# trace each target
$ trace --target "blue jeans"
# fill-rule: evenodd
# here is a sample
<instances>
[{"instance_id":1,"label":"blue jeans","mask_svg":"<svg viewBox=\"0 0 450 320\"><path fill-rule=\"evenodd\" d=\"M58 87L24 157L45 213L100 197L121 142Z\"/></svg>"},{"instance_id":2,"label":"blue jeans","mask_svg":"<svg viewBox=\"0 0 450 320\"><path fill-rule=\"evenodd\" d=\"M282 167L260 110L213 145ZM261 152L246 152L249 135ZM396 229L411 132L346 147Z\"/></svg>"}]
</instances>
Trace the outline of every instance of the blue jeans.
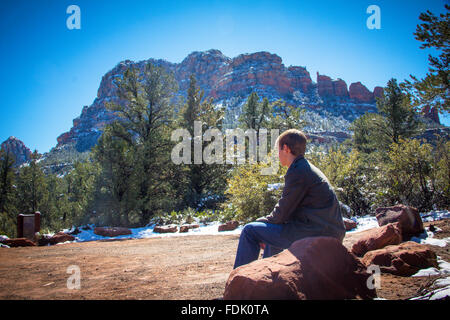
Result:
<instances>
[{"instance_id":1,"label":"blue jeans","mask_svg":"<svg viewBox=\"0 0 450 320\"><path fill-rule=\"evenodd\" d=\"M282 226L281 224L275 224L263 222L253 222L244 226L240 236L234 267L235 268L258 259L260 248L260 243L264 243L265 247L264 251L263 258L269 257L282 251L290 246L292 242L281 236Z\"/></svg>"}]
</instances>

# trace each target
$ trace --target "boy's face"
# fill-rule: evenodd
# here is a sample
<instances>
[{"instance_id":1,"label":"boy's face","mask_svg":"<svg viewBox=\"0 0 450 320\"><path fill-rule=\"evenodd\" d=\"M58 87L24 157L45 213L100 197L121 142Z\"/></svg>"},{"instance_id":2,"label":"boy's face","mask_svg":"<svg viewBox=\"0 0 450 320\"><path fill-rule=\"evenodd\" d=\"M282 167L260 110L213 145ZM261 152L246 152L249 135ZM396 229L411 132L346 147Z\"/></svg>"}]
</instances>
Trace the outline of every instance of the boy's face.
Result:
<instances>
[{"instance_id":1,"label":"boy's face","mask_svg":"<svg viewBox=\"0 0 450 320\"><path fill-rule=\"evenodd\" d=\"M279 147L278 150L278 154L279 160L282 166L289 166L289 160L290 150L288 146L284 144L282 148Z\"/></svg>"}]
</instances>

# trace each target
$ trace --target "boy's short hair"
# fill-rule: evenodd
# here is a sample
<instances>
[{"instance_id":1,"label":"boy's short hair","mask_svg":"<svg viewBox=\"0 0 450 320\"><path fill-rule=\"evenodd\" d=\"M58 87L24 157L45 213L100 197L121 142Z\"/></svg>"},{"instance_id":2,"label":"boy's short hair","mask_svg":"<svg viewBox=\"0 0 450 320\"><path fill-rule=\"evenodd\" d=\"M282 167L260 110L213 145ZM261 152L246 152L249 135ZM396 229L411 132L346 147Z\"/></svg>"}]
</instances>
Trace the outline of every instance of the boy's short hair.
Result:
<instances>
[{"instance_id":1,"label":"boy's short hair","mask_svg":"<svg viewBox=\"0 0 450 320\"><path fill-rule=\"evenodd\" d=\"M305 155L307 139L305 135L302 131L295 129L290 129L283 132L277 139L278 146L281 151L284 145L288 146L294 156Z\"/></svg>"}]
</instances>

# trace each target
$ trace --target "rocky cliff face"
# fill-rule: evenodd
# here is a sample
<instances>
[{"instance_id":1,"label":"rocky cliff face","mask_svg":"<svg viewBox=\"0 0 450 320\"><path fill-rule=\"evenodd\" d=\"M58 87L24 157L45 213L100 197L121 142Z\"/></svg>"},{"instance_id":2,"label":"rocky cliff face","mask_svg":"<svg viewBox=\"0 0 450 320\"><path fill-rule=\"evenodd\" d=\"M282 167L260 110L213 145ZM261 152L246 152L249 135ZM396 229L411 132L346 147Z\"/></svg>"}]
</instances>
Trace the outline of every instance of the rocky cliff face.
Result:
<instances>
[{"instance_id":1,"label":"rocky cliff face","mask_svg":"<svg viewBox=\"0 0 450 320\"><path fill-rule=\"evenodd\" d=\"M230 100L243 102L252 91L256 91L260 97L266 97L271 101L282 99L296 106L302 106L317 113L326 112L337 116L341 116L350 121L367 111L376 111L375 97L382 95L382 88L378 87L372 92L359 82L350 84L349 88L344 80L340 79L334 80L327 76L318 74L314 83L305 67L297 66L286 67L279 56L266 52L259 52L248 54L242 54L234 58L227 57L218 50L210 50L203 52L194 52L190 54L179 64L162 60L150 59L138 62L127 60L120 63L110 71L103 76L97 96L92 105L83 108L80 116L73 120L73 126L69 132L64 133L58 137L58 147L71 143L75 144L76 148L79 152L89 150L96 142L106 124L116 119L115 115L105 107L107 102L121 103L117 100L114 78L122 75L128 67L133 66L141 70L149 62L162 67L173 73L179 85L179 94L185 97L189 82L189 75L194 74L201 89L205 90L205 95L213 98L214 102L227 104Z\"/></svg>"},{"instance_id":2,"label":"rocky cliff face","mask_svg":"<svg viewBox=\"0 0 450 320\"><path fill-rule=\"evenodd\" d=\"M24 143L20 140L13 136L11 136L1 144L1 150L8 152L12 154L15 161L14 166L17 167L26 162L30 160L31 158L32 153L30 149L26 147Z\"/></svg>"}]
</instances>

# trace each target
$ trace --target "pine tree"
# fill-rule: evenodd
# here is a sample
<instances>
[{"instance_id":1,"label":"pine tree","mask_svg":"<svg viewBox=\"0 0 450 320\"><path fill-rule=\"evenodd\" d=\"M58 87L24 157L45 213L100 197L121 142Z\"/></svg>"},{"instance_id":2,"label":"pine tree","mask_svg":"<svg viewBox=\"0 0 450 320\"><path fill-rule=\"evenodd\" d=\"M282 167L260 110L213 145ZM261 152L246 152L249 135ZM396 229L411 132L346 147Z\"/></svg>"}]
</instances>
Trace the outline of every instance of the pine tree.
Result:
<instances>
[{"instance_id":1,"label":"pine tree","mask_svg":"<svg viewBox=\"0 0 450 320\"><path fill-rule=\"evenodd\" d=\"M41 207L46 201L48 196L46 180L40 164L38 161L40 157L36 149L32 154L29 162L21 167L17 179L17 201L16 206L19 212L20 213L31 214L37 211L41 211ZM42 226L48 225L50 221L50 213L42 210L41 215L41 222Z\"/></svg>"},{"instance_id":2,"label":"pine tree","mask_svg":"<svg viewBox=\"0 0 450 320\"><path fill-rule=\"evenodd\" d=\"M416 40L422 42L421 49L430 48L434 49L441 54L437 57L429 55L428 59L429 63L429 71L424 78L419 80L416 76L411 75L412 82L408 80L401 84L403 88L407 89L412 99L415 106L425 106L434 107L442 113L450 111L450 71L449 67L450 57L450 5L445 4L445 8L447 12L436 16L428 10L424 13L420 14L419 19L424 23L418 24L414 35Z\"/></svg>"},{"instance_id":3,"label":"pine tree","mask_svg":"<svg viewBox=\"0 0 450 320\"><path fill-rule=\"evenodd\" d=\"M418 133L420 128L416 113L411 105L409 97L404 93L398 85L396 79L389 80L386 88L384 88L384 93L383 97L377 99L377 107L378 111L382 117L384 121L375 122L376 130L382 134L377 136L382 140L377 142L386 147L392 143L398 143L400 138L408 138Z\"/></svg>"},{"instance_id":4,"label":"pine tree","mask_svg":"<svg viewBox=\"0 0 450 320\"><path fill-rule=\"evenodd\" d=\"M208 205L202 200L210 198L212 203L222 196L225 188L226 166L219 164L206 164L203 160L201 164L197 164L183 165L181 169L183 170L185 183L184 202L187 207L198 209ZM204 93L198 86L194 75L191 75L186 102L180 113L181 115L179 122L184 128L188 130L191 136L194 137L194 122L199 121L202 125L202 132L213 128L222 129L222 122L224 114L223 108L216 108L212 102L212 98L204 99ZM202 141L202 152L211 142ZM194 155L194 147L192 144L191 155Z\"/></svg>"},{"instance_id":5,"label":"pine tree","mask_svg":"<svg viewBox=\"0 0 450 320\"><path fill-rule=\"evenodd\" d=\"M115 201L126 201L127 205L120 213L113 211L114 202L110 205L111 219L118 223L117 215L121 216L127 224L128 219L126 210L134 211L139 217L139 223L142 225L147 223L152 215L175 205L176 201L172 191L171 181L176 178L170 158L170 151L173 144L170 140L171 123L174 118L174 94L177 88L173 75L165 72L163 68L148 63L142 71L132 66L124 72L123 78L116 79L118 97L122 104L110 103L106 106L120 115L120 119L109 126L109 137L105 135L103 145L99 146L97 154L103 170L105 182L113 179L115 189L111 190L103 184ZM135 190L136 194L131 196L135 193L128 190ZM122 165L119 169L118 162Z\"/></svg>"}]
</instances>

